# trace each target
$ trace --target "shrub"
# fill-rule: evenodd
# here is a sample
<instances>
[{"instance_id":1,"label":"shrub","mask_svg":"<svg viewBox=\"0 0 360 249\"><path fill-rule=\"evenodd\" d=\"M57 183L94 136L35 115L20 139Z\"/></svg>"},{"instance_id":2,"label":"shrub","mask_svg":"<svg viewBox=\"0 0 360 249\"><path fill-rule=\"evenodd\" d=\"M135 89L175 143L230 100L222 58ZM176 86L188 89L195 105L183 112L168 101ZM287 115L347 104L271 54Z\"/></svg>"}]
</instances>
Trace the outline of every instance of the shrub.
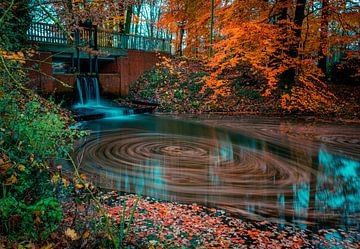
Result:
<instances>
[{"instance_id":1,"label":"shrub","mask_svg":"<svg viewBox=\"0 0 360 249\"><path fill-rule=\"evenodd\" d=\"M156 102L160 104L159 109L163 111L191 112L206 111L206 103L212 91L201 92L203 88L204 84L203 78L209 74L199 61L182 58L177 58L171 59L167 58L163 58L163 61L151 70L147 72L131 87L129 96L131 100L138 100L152 102Z\"/></svg>"},{"instance_id":2,"label":"shrub","mask_svg":"<svg viewBox=\"0 0 360 249\"><path fill-rule=\"evenodd\" d=\"M49 235L56 230L62 217L62 204L57 200L56 185L51 181L53 174L55 161L66 156L72 148L73 143L81 134L76 130L69 129L71 120L62 109L53 103L43 99L22 87L26 79L21 63L10 60L2 60L3 64L0 68L0 184L0 235L7 236L8 241L21 241L28 240L37 241L47 239Z\"/></svg>"}]
</instances>

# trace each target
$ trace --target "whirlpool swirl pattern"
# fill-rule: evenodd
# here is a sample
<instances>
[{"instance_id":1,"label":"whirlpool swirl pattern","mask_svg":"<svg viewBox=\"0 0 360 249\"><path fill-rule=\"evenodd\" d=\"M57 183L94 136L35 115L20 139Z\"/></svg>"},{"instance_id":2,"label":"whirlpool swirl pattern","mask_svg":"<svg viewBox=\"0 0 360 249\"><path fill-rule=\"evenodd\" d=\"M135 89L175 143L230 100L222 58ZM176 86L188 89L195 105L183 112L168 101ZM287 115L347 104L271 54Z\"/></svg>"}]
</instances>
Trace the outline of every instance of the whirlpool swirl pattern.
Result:
<instances>
[{"instance_id":1,"label":"whirlpool swirl pattern","mask_svg":"<svg viewBox=\"0 0 360 249\"><path fill-rule=\"evenodd\" d=\"M164 199L173 199L185 202L198 202L225 208L231 212L249 214L249 207L257 207L255 212L251 212L251 216L256 217L262 215L277 217L279 207L278 200L280 195L287 198L293 194L293 185L305 181L310 181L312 171L311 167L298 164L293 161L280 157L265 149L253 148L241 145L234 144L230 141L220 141L216 139L146 132L137 130L125 129L123 130L94 133L78 148L77 157L83 171L93 176L96 182L100 187L116 189L126 192L135 192ZM290 216L294 213L292 204L280 207L281 211Z\"/></svg>"}]
</instances>

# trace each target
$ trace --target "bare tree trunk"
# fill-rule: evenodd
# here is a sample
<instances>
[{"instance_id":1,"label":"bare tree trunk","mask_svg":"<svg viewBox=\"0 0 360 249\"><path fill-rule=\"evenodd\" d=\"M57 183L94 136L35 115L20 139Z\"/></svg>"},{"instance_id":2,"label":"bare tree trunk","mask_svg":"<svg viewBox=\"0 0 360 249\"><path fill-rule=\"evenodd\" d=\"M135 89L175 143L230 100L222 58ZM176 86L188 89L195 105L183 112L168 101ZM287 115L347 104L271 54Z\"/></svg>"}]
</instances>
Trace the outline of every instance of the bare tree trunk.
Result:
<instances>
[{"instance_id":1,"label":"bare tree trunk","mask_svg":"<svg viewBox=\"0 0 360 249\"><path fill-rule=\"evenodd\" d=\"M124 33L125 32L125 12L123 3L118 3L119 13L119 17L120 15L123 19L124 18L123 20L119 22L119 31L120 33Z\"/></svg>"},{"instance_id":2,"label":"bare tree trunk","mask_svg":"<svg viewBox=\"0 0 360 249\"><path fill-rule=\"evenodd\" d=\"M164 38L162 34L162 30L158 29L160 28L158 26L156 29L156 38L160 38L158 37ZM157 16L157 20L155 21L159 21L161 16L161 8L159 8L158 11Z\"/></svg>"},{"instance_id":3,"label":"bare tree trunk","mask_svg":"<svg viewBox=\"0 0 360 249\"><path fill-rule=\"evenodd\" d=\"M213 43L213 32L214 16L214 0L211 0L211 10L210 27L210 45L209 56L212 57L213 51L212 45Z\"/></svg>"},{"instance_id":4,"label":"bare tree trunk","mask_svg":"<svg viewBox=\"0 0 360 249\"><path fill-rule=\"evenodd\" d=\"M179 41L178 52L179 56L182 56L182 47L184 32L184 28L182 27L180 28L179 37Z\"/></svg>"},{"instance_id":5,"label":"bare tree trunk","mask_svg":"<svg viewBox=\"0 0 360 249\"><path fill-rule=\"evenodd\" d=\"M150 5L150 13L149 11L150 17L150 24L149 22L150 26L150 32L149 36L152 37L154 37L154 26L156 15L154 12L155 12L155 5Z\"/></svg>"},{"instance_id":6,"label":"bare tree trunk","mask_svg":"<svg viewBox=\"0 0 360 249\"><path fill-rule=\"evenodd\" d=\"M129 4L127 8L126 14L126 18L125 23L124 32L125 34L129 34L130 32L131 22L133 10L133 8L131 4Z\"/></svg>"},{"instance_id":7,"label":"bare tree trunk","mask_svg":"<svg viewBox=\"0 0 360 249\"><path fill-rule=\"evenodd\" d=\"M293 21L295 25L294 36L295 40L290 46L288 52L288 56L295 59L299 56L298 50L301 41L302 27L305 16L305 10L306 0L296 0L296 4L294 20ZM296 70L295 66L290 68L283 73L280 78L280 86L286 88L293 85L295 82ZM285 13L285 10L281 9L280 13L280 20L284 20L285 19L281 19L287 17L287 10ZM285 3L286 1L285 0L281 0L281 2Z\"/></svg>"},{"instance_id":8,"label":"bare tree trunk","mask_svg":"<svg viewBox=\"0 0 360 249\"><path fill-rule=\"evenodd\" d=\"M140 1L140 2L137 6L136 10L136 14L139 18L141 11L142 5L142 1ZM138 34L139 25L138 22L137 22L134 29L134 33L137 34Z\"/></svg>"},{"instance_id":9,"label":"bare tree trunk","mask_svg":"<svg viewBox=\"0 0 360 249\"><path fill-rule=\"evenodd\" d=\"M279 7L280 6L277 14L278 18L279 21L286 20L287 20L288 16L288 8L287 3L288 5L288 0L277 0L276 3Z\"/></svg>"},{"instance_id":10,"label":"bare tree trunk","mask_svg":"<svg viewBox=\"0 0 360 249\"><path fill-rule=\"evenodd\" d=\"M323 73L324 75L324 79L327 79L327 57L325 51L327 46L326 43L327 43L328 29L329 23L328 18L329 14L328 7L328 0L322 0L322 4L321 23L320 39L319 58L319 64L318 62L319 67Z\"/></svg>"},{"instance_id":11,"label":"bare tree trunk","mask_svg":"<svg viewBox=\"0 0 360 249\"><path fill-rule=\"evenodd\" d=\"M294 22L296 26L295 35L297 39L298 42L300 42L301 36L301 30L305 16L305 10L306 0L297 0L296 2L296 6L295 13Z\"/></svg>"},{"instance_id":12,"label":"bare tree trunk","mask_svg":"<svg viewBox=\"0 0 360 249\"><path fill-rule=\"evenodd\" d=\"M296 3L295 15L294 19L295 29L294 31L295 35L295 41L292 45L290 49L290 54L293 58L297 58L299 55L299 46L301 42L302 30L303 20L304 22L305 16L305 10L306 0L297 0ZM295 79L295 67L294 69L291 76L291 80L294 81Z\"/></svg>"}]
</instances>

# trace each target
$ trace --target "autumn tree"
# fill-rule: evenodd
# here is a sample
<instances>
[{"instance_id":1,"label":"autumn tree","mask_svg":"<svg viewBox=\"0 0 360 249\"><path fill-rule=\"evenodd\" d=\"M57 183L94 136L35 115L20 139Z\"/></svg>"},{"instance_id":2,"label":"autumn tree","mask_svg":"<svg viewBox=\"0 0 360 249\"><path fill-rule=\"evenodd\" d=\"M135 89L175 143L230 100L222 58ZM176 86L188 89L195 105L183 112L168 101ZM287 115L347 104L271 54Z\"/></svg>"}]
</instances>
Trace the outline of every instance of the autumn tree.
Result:
<instances>
[{"instance_id":1,"label":"autumn tree","mask_svg":"<svg viewBox=\"0 0 360 249\"><path fill-rule=\"evenodd\" d=\"M181 39L182 30L176 24L180 22L186 22L184 32L186 54L203 58L213 70L212 75L207 79L208 85L220 94L227 94L230 76L236 74L241 75L241 70L249 69L252 73L257 75L262 83L263 95L268 96L277 93L282 99L282 107L287 110L315 111L320 109L325 110L335 110L332 104L335 98L327 89L325 82L328 67L327 62L332 60L333 55L349 58L359 57L359 49L355 48L359 34L359 8L354 2L342 0L338 1L328 0L314 1L298 0L294 1L286 0L266 1L268 0L243 1L235 0L215 1L213 6L211 1L167 0L165 7L165 13L161 22ZM207 58L208 53L204 53L210 46L213 50L214 56ZM210 39L211 34L210 30L214 31L214 39ZM199 51L203 53L193 53Z\"/></svg>"},{"instance_id":2,"label":"autumn tree","mask_svg":"<svg viewBox=\"0 0 360 249\"><path fill-rule=\"evenodd\" d=\"M204 0L197 1L183 0L169 0L164 3L163 14L159 22L162 27L177 35L174 44L177 49L178 53L184 48L186 53L189 54L200 56L204 54L209 50L210 40L211 10L214 9L222 3L218 0L214 0L214 6L212 9L212 2Z\"/></svg>"}]
</instances>

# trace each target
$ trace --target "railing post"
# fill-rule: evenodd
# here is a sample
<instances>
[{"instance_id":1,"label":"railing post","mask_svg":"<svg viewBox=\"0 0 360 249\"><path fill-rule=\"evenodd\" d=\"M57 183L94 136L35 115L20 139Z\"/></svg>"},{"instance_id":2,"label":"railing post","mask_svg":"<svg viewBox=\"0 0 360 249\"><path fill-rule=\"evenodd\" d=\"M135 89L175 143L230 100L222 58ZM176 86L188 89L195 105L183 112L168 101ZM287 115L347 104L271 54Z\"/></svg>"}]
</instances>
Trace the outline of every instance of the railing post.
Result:
<instances>
[{"instance_id":1,"label":"railing post","mask_svg":"<svg viewBox=\"0 0 360 249\"><path fill-rule=\"evenodd\" d=\"M161 51L164 52L165 52L165 39L162 39L162 47Z\"/></svg>"},{"instance_id":2,"label":"railing post","mask_svg":"<svg viewBox=\"0 0 360 249\"><path fill-rule=\"evenodd\" d=\"M129 47L129 35L125 34L120 35L122 36L122 41L123 47L121 48L128 49Z\"/></svg>"},{"instance_id":3,"label":"railing post","mask_svg":"<svg viewBox=\"0 0 360 249\"><path fill-rule=\"evenodd\" d=\"M40 29L40 33L42 38L41 41L44 42L44 38L43 40L44 34L44 29Z\"/></svg>"}]
</instances>

